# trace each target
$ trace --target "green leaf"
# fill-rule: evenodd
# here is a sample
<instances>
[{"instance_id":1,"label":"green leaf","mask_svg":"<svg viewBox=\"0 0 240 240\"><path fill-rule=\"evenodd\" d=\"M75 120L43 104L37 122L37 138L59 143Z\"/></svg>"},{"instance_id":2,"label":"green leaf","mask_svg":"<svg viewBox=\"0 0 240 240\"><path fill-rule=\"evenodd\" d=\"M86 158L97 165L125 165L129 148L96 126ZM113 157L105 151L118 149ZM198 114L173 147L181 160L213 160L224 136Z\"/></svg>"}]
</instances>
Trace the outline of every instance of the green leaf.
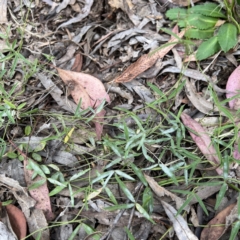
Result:
<instances>
[{"instance_id":1,"label":"green leaf","mask_svg":"<svg viewBox=\"0 0 240 240\"><path fill-rule=\"evenodd\" d=\"M41 176L45 178L45 175L41 169L38 164L31 160L29 160L29 165L34 171L36 173Z\"/></svg>"},{"instance_id":2,"label":"green leaf","mask_svg":"<svg viewBox=\"0 0 240 240\"><path fill-rule=\"evenodd\" d=\"M182 8L171 8L173 9L169 9L166 13L166 16L171 20L183 19L186 18L187 14L187 10Z\"/></svg>"},{"instance_id":3,"label":"green leaf","mask_svg":"<svg viewBox=\"0 0 240 240\"><path fill-rule=\"evenodd\" d=\"M49 168L45 165L40 165L41 168L45 174L50 174L50 172Z\"/></svg>"},{"instance_id":4,"label":"green leaf","mask_svg":"<svg viewBox=\"0 0 240 240\"><path fill-rule=\"evenodd\" d=\"M9 101L5 99L3 100L10 108L15 109L16 109L16 106L14 104Z\"/></svg>"},{"instance_id":5,"label":"green leaf","mask_svg":"<svg viewBox=\"0 0 240 240\"><path fill-rule=\"evenodd\" d=\"M173 172L165 165L161 163L159 165L162 169L165 174L169 177L170 177L173 182L177 185L179 185L177 180Z\"/></svg>"},{"instance_id":6,"label":"green leaf","mask_svg":"<svg viewBox=\"0 0 240 240\"><path fill-rule=\"evenodd\" d=\"M189 14L186 19L180 20L178 23L179 26L182 27L192 26L199 29L206 29L213 28L215 26L218 19L201 15L202 14Z\"/></svg>"},{"instance_id":7,"label":"green leaf","mask_svg":"<svg viewBox=\"0 0 240 240\"><path fill-rule=\"evenodd\" d=\"M12 200L7 200L9 201L2 202L2 206L6 206L12 203L14 201Z\"/></svg>"},{"instance_id":8,"label":"green leaf","mask_svg":"<svg viewBox=\"0 0 240 240\"><path fill-rule=\"evenodd\" d=\"M32 153L32 158L37 161L40 162L42 161L42 159L41 155L40 155L36 153Z\"/></svg>"},{"instance_id":9,"label":"green leaf","mask_svg":"<svg viewBox=\"0 0 240 240\"><path fill-rule=\"evenodd\" d=\"M150 188L148 187L146 187L143 193L143 198L142 196L143 202L142 200L143 207L145 210L151 213L153 212L153 194Z\"/></svg>"},{"instance_id":10,"label":"green leaf","mask_svg":"<svg viewBox=\"0 0 240 240\"><path fill-rule=\"evenodd\" d=\"M198 5L191 8L188 10L192 13L198 13L206 16L218 18L222 18L226 19L226 15L222 12L221 11L221 6L214 3L211 3L209 2L202 5Z\"/></svg>"},{"instance_id":11,"label":"green leaf","mask_svg":"<svg viewBox=\"0 0 240 240\"><path fill-rule=\"evenodd\" d=\"M133 203L129 204L125 204L117 205L109 207L103 208L106 210L110 211L114 211L122 209L128 209L133 207L136 205Z\"/></svg>"},{"instance_id":12,"label":"green leaf","mask_svg":"<svg viewBox=\"0 0 240 240\"><path fill-rule=\"evenodd\" d=\"M130 201L135 202L135 200L133 196L126 186L119 178L116 173L115 176L115 177L120 187L124 193Z\"/></svg>"},{"instance_id":13,"label":"green leaf","mask_svg":"<svg viewBox=\"0 0 240 240\"><path fill-rule=\"evenodd\" d=\"M21 103L17 108L17 110L21 110L27 103Z\"/></svg>"},{"instance_id":14,"label":"green leaf","mask_svg":"<svg viewBox=\"0 0 240 240\"><path fill-rule=\"evenodd\" d=\"M38 181L37 181L30 186L29 187L28 189L31 190L35 189L43 185L46 181L46 179L42 178L44 179L42 179Z\"/></svg>"},{"instance_id":15,"label":"green leaf","mask_svg":"<svg viewBox=\"0 0 240 240\"><path fill-rule=\"evenodd\" d=\"M138 177L142 183L146 186L148 186L148 184L143 174L141 169L140 169L134 164L132 163L130 164L134 172Z\"/></svg>"},{"instance_id":16,"label":"green leaf","mask_svg":"<svg viewBox=\"0 0 240 240\"><path fill-rule=\"evenodd\" d=\"M217 202L216 200L215 210L218 209L219 206L223 198L224 197L228 187L228 186L224 181L223 185L222 185L220 190L217 196Z\"/></svg>"},{"instance_id":17,"label":"green leaf","mask_svg":"<svg viewBox=\"0 0 240 240\"><path fill-rule=\"evenodd\" d=\"M98 240L100 239L100 235L96 233L95 232L91 227L84 223L81 224L85 231L88 235L91 235L91 239Z\"/></svg>"},{"instance_id":18,"label":"green leaf","mask_svg":"<svg viewBox=\"0 0 240 240\"><path fill-rule=\"evenodd\" d=\"M217 35L219 44L220 44L221 48L225 53L235 46L236 46L237 42L238 42L237 35L237 27L234 25L230 23L225 23L220 27Z\"/></svg>"},{"instance_id":19,"label":"green leaf","mask_svg":"<svg viewBox=\"0 0 240 240\"><path fill-rule=\"evenodd\" d=\"M40 151L44 149L46 145L46 143L47 142L43 141L41 142L40 142L38 146L34 149L34 152L36 152Z\"/></svg>"},{"instance_id":20,"label":"green leaf","mask_svg":"<svg viewBox=\"0 0 240 240\"><path fill-rule=\"evenodd\" d=\"M206 41L201 44L198 49L197 52L196 56L198 60L202 60L208 58L210 56L211 56L220 50L220 46L218 42L218 38L215 36Z\"/></svg>"},{"instance_id":21,"label":"green leaf","mask_svg":"<svg viewBox=\"0 0 240 240\"><path fill-rule=\"evenodd\" d=\"M145 210L140 204L136 203L136 207L139 212L147 219L154 224L156 223L151 219L151 217L149 215Z\"/></svg>"},{"instance_id":22,"label":"green leaf","mask_svg":"<svg viewBox=\"0 0 240 240\"><path fill-rule=\"evenodd\" d=\"M7 158L8 157L12 159L19 157L18 156L16 153L12 152L8 152L7 154Z\"/></svg>"},{"instance_id":23,"label":"green leaf","mask_svg":"<svg viewBox=\"0 0 240 240\"><path fill-rule=\"evenodd\" d=\"M87 169L82 171L81 171L73 175L69 180L70 181L72 181L80 177L89 171L91 169Z\"/></svg>"},{"instance_id":24,"label":"green leaf","mask_svg":"<svg viewBox=\"0 0 240 240\"><path fill-rule=\"evenodd\" d=\"M108 187L105 187L105 190L108 196L112 202L116 205L118 205L118 203L114 195Z\"/></svg>"},{"instance_id":25,"label":"green leaf","mask_svg":"<svg viewBox=\"0 0 240 240\"><path fill-rule=\"evenodd\" d=\"M124 227L124 229L128 236L129 240L135 240L135 239L133 235L127 227Z\"/></svg>"},{"instance_id":26,"label":"green leaf","mask_svg":"<svg viewBox=\"0 0 240 240\"><path fill-rule=\"evenodd\" d=\"M66 187L64 186L58 186L54 188L49 194L49 196L53 196L60 192L61 191Z\"/></svg>"},{"instance_id":27,"label":"green leaf","mask_svg":"<svg viewBox=\"0 0 240 240\"><path fill-rule=\"evenodd\" d=\"M185 37L195 39L204 39L202 40L208 39L213 36L214 30L215 29L210 29L202 30L195 28L190 28L190 29L186 31L185 36Z\"/></svg>"},{"instance_id":28,"label":"green leaf","mask_svg":"<svg viewBox=\"0 0 240 240\"><path fill-rule=\"evenodd\" d=\"M235 240L238 233L239 233L240 225L240 221L238 221L234 224L234 228L233 226L229 240Z\"/></svg>"},{"instance_id":29,"label":"green leaf","mask_svg":"<svg viewBox=\"0 0 240 240\"><path fill-rule=\"evenodd\" d=\"M29 125L25 127L25 135L28 136L31 134L31 129L32 131L31 126L30 127Z\"/></svg>"},{"instance_id":30,"label":"green leaf","mask_svg":"<svg viewBox=\"0 0 240 240\"><path fill-rule=\"evenodd\" d=\"M122 177L123 177L129 180L135 181L136 180L127 174L119 170L115 170L115 173Z\"/></svg>"},{"instance_id":31,"label":"green leaf","mask_svg":"<svg viewBox=\"0 0 240 240\"><path fill-rule=\"evenodd\" d=\"M54 179L50 178L46 179L51 183L59 186L62 186L66 187L67 185L67 183L62 183Z\"/></svg>"},{"instance_id":32,"label":"green leaf","mask_svg":"<svg viewBox=\"0 0 240 240\"><path fill-rule=\"evenodd\" d=\"M69 237L68 240L74 240L80 229L82 224L79 224L74 230Z\"/></svg>"}]
</instances>

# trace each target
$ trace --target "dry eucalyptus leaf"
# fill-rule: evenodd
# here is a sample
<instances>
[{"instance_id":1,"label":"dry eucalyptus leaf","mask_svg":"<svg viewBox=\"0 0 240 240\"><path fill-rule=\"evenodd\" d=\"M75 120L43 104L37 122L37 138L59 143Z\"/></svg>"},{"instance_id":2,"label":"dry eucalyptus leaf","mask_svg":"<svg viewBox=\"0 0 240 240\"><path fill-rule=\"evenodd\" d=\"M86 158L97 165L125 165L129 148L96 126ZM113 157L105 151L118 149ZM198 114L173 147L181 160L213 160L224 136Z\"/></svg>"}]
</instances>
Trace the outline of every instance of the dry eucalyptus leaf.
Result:
<instances>
[{"instance_id":1,"label":"dry eucalyptus leaf","mask_svg":"<svg viewBox=\"0 0 240 240\"><path fill-rule=\"evenodd\" d=\"M109 104L110 99L106 91L104 86L100 80L88 74L77 72L69 71L57 68L59 75L64 82L69 88L69 90L76 104L81 100L81 108L86 109L89 107L96 108L100 106L105 99ZM94 120L97 137L99 139L101 139L101 135L102 133L103 127L102 123L105 115L105 110L101 110L96 116Z\"/></svg>"},{"instance_id":2,"label":"dry eucalyptus leaf","mask_svg":"<svg viewBox=\"0 0 240 240\"><path fill-rule=\"evenodd\" d=\"M214 148L210 138L206 130L196 121L190 117L190 116L183 112L181 115L181 119L182 119L184 125L190 129L189 132L192 138L201 151L204 155L210 162L212 164L217 166L218 165L221 163L219 159L218 158L216 150ZM223 174L223 170L219 167L217 167L216 170L219 175Z\"/></svg>"},{"instance_id":3,"label":"dry eucalyptus leaf","mask_svg":"<svg viewBox=\"0 0 240 240\"><path fill-rule=\"evenodd\" d=\"M132 64L119 76L115 79L112 81L117 82L128 82L132 80L145 71L154 65L157 60L162 58L178 43L178 39L172 36L168 43L168 46L156 51L154 54L146 54L140 57L136 62ZM179 38L182 38L185 33L185 30L184 30L177 34ZM176 34L178 27L177 29L177 25L172 31Z\"/></svg>"}]
</instances>

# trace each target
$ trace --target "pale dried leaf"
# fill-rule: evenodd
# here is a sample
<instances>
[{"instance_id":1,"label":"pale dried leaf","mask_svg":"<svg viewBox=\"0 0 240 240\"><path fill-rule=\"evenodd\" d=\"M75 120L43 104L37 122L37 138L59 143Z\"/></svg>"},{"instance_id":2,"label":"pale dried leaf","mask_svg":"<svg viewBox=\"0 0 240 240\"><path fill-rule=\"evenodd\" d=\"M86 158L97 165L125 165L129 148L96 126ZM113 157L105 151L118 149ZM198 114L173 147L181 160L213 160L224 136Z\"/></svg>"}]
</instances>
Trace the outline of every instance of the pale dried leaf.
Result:
<instances>
[{"instance_id":1,"label":"pale dried leaf","mask_svg":"<svg viewBox=\"0 0 240 240\"><path fill-rule=\"evenodd\" d=\"M14 191L13 193L15 198L17 199L18 203L21 207L22 211L23 212L25 216L28 221L31 219L29 219L30 217L30 209L32 209L36 203L36 201L32 198L27 195L22 193L23 192L18 191L16 192Z\"/></svg>"},{"instance_id":2,"label":"pale dried leaf","mask_svg":"<svg viewBox=\"0 0 240 240\"><path fill-rule=\"evenodd\" d=\"M214 184L214 186L199 186L196 190L195 194L202 200L206 199L212 195L216 193L220 190L221 186L222 185L217 185L216 187ZM190 202L189 205L192 205L198 202L197 198L194 197ZM212 183L210 182L209 182L209 185ZM207 185L207 183L205 184Z\"/></svg>"},{"instance_id":3,"label":"pale dried leaf","mask_svg":"<svg viewBox=\"0 0 240 240\"><path fill-rule=\"evenodd\" d=\"M175 203L176 201L176 208L179 209L183 205L184 201L184 200L172 193L167 190L159 185L154 179L147 175L144 175L149 185L157 196L161 199L162 196L167 196L171 198ZM185 210L189 211L191 207L187 206L186 205Z\"/></svg>"},{"instance_id":4,"label":"pale dried leaf","mask_svg":"<svg viewBox=\"0 0 240 240\"><path fill-rule=\"evenodd\" d=\"M186 82L185 87L187 96L191 102L200 112L210 115L214 115L218 110L216 106L212 103L208 101L198 93L197 94L196 89L191 82L187 79L186 78Z\"/></svg>"},{"instance_id":5,"label":"pale dried leaf","mask_svg":"<svg viewBox=\"0 0 240 240\"><path fill-rule=\"evenodd\" d=\"M186 113L182 113L181 116L181 118L183 122L183 124L191 130L194 132L190 131L189 132L192 138L201 151L204 155L210 162L211 164L216 165L216 166L220 164L220 160L218 158L217 153L213 146L210 138L206 131L198 122L193 119L188 115ZM216 167L216 170L219 175L220 175L224 172L223 171L220 167Z\"/></svg>"},{"instance_id":6,"label":"pale dried leaf","mask_svg":"<svg viewBox=\"0 0 240 240\"><path fill-rule=\"evenodd\" d=\"M0 0L0 22L1 24L6 23L8 22L7 17L7 0Z\"/></svg>"},{"instance_id":7,"label":"pale dried leaf","mask_svg":"<svg viewBox=\"0 0 240 240\"><path fill-rule=\"evenodd\" d=\"M31 214L31 216L28 221L29 232L31 233L35 232L33 235L34 238L36 239L40 230L43 229L45 229L41 231L41 236L40 240L48 240L50 239L50 235L47 221L46 220L42 210L38 209L34 209Z\"/></svg>"},{"instance_id":8,"label":"pale dried leaf","mask_svg":"<svg viewBox=\"0 0 240 240\"><path fill-rule=\"evenodd\" d=\"M71 18L70 20L66 22L61 24L57 29L58 30L60 28L65 27L73 23L79 22L83 19L89 15L92 5L94 1L92 0L86 0L84 8L83 8L81 13L80 13L75 17Z\"/></svg>"},{"instance_id":9,"label":"pale dried leaf","mask_svg":"<svg viewBox=\"0 0 240 240\"><path fill-rule=\"evenodd\" d=\"M201 234L201 240L217 240L223 235L225 231L225 227L226 217L230 214L232 210L236 205L236 203L230 205L216 215L207 225L203 230Z\"/></svg>"},{"instance_id":10,"label":"pale dried leaf","mask_svg":"<svg viewBox=\"0 0 240 240\"><path fill-rule=\"evenodd\" d=\"M128 82L132 80L145 71L154 65L157 60L163 58L177 43L178 41L179 40L174 37L172 37L168 43L169 45L166 47L157 51L152 55L146 54L140 57L136 62L132 64L119 76L112 81L116 82ZM185 33L185 30L184 30L177 34L179 38L182 38ZM176 28L174 28L173 31L174 33L176 30Z\"/></svg>"},{"instance_id":11,"label":"pale dried leaf","mask_svg":"<svg viewBox=\"0 0 240 240\"><path fill-rule=\"evenodd\" d=\"M61 10L66 8L70 1L71 0L63 0L57 8L56 11L56 13L59 13Z\"/></svg>"},{"instance_id":12,"label":"pale dried leaf","mask_svg":"<svg viewBox=\"0 0 240 240\"><path fill-rule=\"evenodd\" d=\"M64 93L56 86L50 78L41 73L37 73L36 76L40 81L42 84L49 92L58 105L67 111L73 113L76 111L77 107L77 105L72 102L73 101L67 100L66 102L66 97L61 95Z\"/></svg>"},{"instance_id":13,"label":"pale dried leaf","mask_svg":"<svg viewBox=\"0 0 240 240\"><path fill-rule=\"evenodd\" d=\"M11 178L7 177L3 174L0 174L0 182L5 185L6 185L11 188L13 189L11 190L22 191L24 192L27 193L25 189L21 186L20 186L19 182Z\"/></svg>"},{"instance_id":14,"label":"pale dried leaf","mask_svg":"<svg viewBox=\"0 0 240 240\"><path fill-rule=\"evenodd\" d=\"M198 239L192 232L189 228L187 223L183 217L179 214L180 215L177 215L177 211L169 204L163 201L161 201L162 204L166 213L170 220L173 224L173 227L177 236L179 240L198 240Z\"/></svg>"},{"instance_id":15,"label":"pale dried leaf","mask_svg":"<svg viewBox=\"0 0 240 240\"><path fill-rule=\"evenodd\" d=\"M7 240L17 240L17 238L15 238L15 236L9 231L7 227L4 223L0 222L0 239Z\"/></svg>"}]
</instances>

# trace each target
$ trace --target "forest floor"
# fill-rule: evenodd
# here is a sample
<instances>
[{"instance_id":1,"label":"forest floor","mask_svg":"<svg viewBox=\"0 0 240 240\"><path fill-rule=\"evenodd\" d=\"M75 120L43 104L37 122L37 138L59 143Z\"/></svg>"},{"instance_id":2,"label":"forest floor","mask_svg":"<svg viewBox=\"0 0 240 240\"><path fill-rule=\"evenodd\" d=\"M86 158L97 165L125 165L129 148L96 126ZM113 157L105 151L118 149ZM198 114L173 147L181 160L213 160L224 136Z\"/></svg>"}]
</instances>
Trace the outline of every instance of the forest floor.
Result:
<instances>
[{"instance_id":1,"label":"forest floor","mask_svg":"<svg viewBox=\"0 0 240 240\"><path fill-rule=\"evenodd\" d=\"M16 0L12 1L0 0L0 140L1 228L0 239L84 240L119 240L200 239L204 240L239 239L240 217L239 180L240 176L239 105L240 76L238 63L240 59L239 38L239 6L237 2L214 2L170 0L84 0L42 1Z\"/></svg>"}]
</instances>

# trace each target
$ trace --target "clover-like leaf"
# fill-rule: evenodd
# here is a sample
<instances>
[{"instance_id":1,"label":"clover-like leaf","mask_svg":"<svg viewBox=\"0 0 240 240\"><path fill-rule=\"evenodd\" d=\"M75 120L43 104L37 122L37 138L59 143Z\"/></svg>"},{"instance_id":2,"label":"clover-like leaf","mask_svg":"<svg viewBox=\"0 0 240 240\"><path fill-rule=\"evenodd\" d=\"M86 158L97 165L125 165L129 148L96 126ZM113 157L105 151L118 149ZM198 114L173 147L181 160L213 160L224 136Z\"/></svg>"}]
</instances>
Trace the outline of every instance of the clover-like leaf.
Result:
<instances>
[{"instance_id":1,"label":"clover-like leaf","mask_svg":"<svg viewBox=\"0 0 240 240\"><path fill-rule=\"evenodd\" d=\"M188 38L197 39L201 39L203 40L211 38L213 36L214 30L213 28L203 30L195 28L191 28L186 31L185 36Z\"/></svg>"},{"instance_id":2,"label":"clover-like leaf","mask_svg":"<svg viewBox=\"0 0 240 240\"><path fill-rule=\"evenodd\" d=\"M225 53L235 46L236 45L238 41L237 36L237 27L234 25L230 23L225 23L220 27L217 35L219 44L220 44L221 48Z\"/></svg>"},{"instance_id":3,"label":"clover-like leaf","mask_svg":"<svg viewBox=\"0 0 240 240\"><path fill-rule=\"evenodd\" d=\"M218 38L215 36L203 42L199 47L197 51L197 52L196 56L198 60L202 60L208 58L210 56L211 56L220 50L220 46L218 42Z\"/></svg>"},{"instance_id":4,"label":"clover-like leaf","mask_svg":"<svg viewBox=\"0 0 240 240\"><path fill-rule=\"evenodd\" d=\"M226 15L221 11L221 6L214 3L206 2L208 3L206 3L202 5L197 5L193 7L189 10L192 13L198 13L207 16L219 18L223 18L226 19Z\"/></svg>"}]
</instances>

